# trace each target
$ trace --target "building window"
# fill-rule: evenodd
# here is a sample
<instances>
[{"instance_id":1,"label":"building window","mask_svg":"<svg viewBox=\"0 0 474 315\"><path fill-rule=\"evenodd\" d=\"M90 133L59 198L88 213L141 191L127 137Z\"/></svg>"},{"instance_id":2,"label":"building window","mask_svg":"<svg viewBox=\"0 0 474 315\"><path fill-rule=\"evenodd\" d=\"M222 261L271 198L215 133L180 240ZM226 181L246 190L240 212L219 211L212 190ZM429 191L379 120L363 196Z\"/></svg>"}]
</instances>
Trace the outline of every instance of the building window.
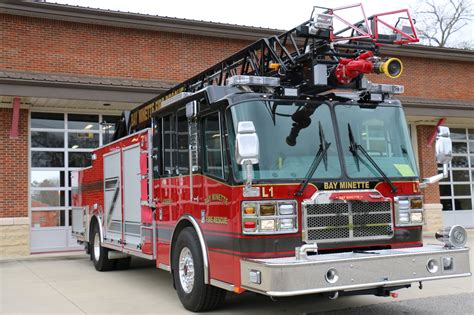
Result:
<instances>
[{"instance_id":1,"label":"building window","mask_svg":"<svg viewBox=\"0 0 474 315\"><path fill-rule=\"evenodd\" d=\"M453 141L453 158L451 164L449 177L441 181L439 186L440 190L441 202L443 206L443 211L448 211L473 210L474 198L474 129L456 128L451 128L451 137ZM442 169L442 165L438 165L440 172Z\"/></svg>"},{"instance_id":2,"label":"building window","mask_svg":"<svg viewBox=\"0 0 474 315\"><path fill-rule=\"evenodd\" d=\"M91 164L91 150L109 142L114 129L115 123L120 117L100 115L32 112L30 122L30 144L31 158L30 189L31 223L33 228L54 227L65 227L71 224L69 211L71 204L71 172Z\"/></svg>"}]
</instances>

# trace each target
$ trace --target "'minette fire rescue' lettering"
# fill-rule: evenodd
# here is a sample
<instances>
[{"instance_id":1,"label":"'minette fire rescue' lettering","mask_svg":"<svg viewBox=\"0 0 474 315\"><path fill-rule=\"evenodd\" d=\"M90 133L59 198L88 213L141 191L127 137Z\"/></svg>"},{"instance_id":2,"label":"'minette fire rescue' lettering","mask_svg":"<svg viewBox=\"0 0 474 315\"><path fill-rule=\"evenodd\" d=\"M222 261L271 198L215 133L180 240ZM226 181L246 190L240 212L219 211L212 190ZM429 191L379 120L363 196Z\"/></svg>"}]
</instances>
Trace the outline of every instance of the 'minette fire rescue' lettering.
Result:
<instances>
[{"instance_id":1,"label":"'minette fire rescue' lettering","mask_svg":"<svg viewBox=\"0 0 474 315\"><path fill-rule=\"evenodd\" d=\"M206 223L211 224L220 224L224 225L228 224L228 219L227 217L211 216L207 216L206 219Z\"/></svg>"},{"instance_id":2,"label":"'minette fire rescue' lettering","mask_svg":"<svg viewBox=\"0 0 474 315\"><path fill-rule=\"evenodd\" d=\"M324 182L324 189L327 190L348 189L369 189L369 182Z\"/></svg>"}]
</instances>

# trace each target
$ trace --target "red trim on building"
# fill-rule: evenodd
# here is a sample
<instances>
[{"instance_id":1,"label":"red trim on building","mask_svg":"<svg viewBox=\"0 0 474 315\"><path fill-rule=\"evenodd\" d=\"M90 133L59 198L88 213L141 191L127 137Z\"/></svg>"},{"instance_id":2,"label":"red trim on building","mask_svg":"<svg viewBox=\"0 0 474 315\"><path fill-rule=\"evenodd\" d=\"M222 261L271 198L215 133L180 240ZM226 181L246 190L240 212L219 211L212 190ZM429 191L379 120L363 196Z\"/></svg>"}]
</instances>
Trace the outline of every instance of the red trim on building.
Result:
<instances>
[{"instance_id":1,"label":"red trim on building","mask_svg":"<svg viewBox=\"0 0 474 315\"><path fill-rule=\"evenodd\" d=\"M430 146L431 147L435 140L437 135L438 129L438 127L444 125L445 121L446 123L446 118L441 118L436 125L436 127L432 134L428 140L428 146Z\"/></svg>"},{"instance_id":2,"label":"red trim on building","mask_svg":"<svg viewBox=\"0 0 474 315\"><path fill-rule=\"evenodd\" d=\"M10 134L10 138L17 138L18 136L19 123L20 111L21 98L19 97L14 97L12 100L12 110L13 108L12 117L12 121Z\"/></svg>"}]
</instances>

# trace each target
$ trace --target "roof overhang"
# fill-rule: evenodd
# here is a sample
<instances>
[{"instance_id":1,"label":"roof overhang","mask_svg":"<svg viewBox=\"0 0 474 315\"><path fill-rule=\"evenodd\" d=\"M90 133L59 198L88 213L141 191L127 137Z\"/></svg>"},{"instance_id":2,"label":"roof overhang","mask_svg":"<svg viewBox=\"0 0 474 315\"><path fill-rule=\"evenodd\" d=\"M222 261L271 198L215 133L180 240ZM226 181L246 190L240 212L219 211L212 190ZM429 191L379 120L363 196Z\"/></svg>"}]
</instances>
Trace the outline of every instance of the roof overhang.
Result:
<instances>
[{"instance_id":1,"label":"roof overhang","mask_svg":"<svg viewBox=\"0 0 474 315\"><path fill-rule=\"evenodd\" d=\"M469 119L474 119L474 100L439 99L430 99L402 96L398 97L402 103L407 116L418 116L422 117L424 116L445 117L457 117Z\"/></svg>"},{"instance_id":2,"label":"roof overhang","mask_svg":"<svg viewBox=\"0 0 474 315\"><path fill-rule=\"evenodd\" d=\"M53 74L33 72L5 71L0 70L0 95L11 96L32 97L53 98L112 102L128 102L140 104L150 99L174 86L175 82L160 81L154 80L142 80L123 78L115 78L88 76Z\"/></svg>"}]
</instances>

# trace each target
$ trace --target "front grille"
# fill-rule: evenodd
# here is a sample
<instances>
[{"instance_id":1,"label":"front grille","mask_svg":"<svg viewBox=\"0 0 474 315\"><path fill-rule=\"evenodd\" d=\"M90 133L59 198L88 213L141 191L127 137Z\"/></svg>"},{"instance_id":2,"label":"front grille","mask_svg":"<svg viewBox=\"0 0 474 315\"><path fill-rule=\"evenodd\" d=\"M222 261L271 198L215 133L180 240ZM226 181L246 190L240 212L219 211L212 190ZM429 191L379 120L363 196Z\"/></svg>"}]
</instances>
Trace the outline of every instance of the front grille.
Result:
<instances>
[{"instance_id":1,"label":"front grille","mask_svg":"<svg viewBox=\"0 0 474 315\"><path fill-rule=\"evenodd\" d=\"M305 223L305 242L327 242L345 240L356 241L389 238L393 237L393 225L391 205L390 201L374 202L352 201L342 201L338 200L330 203L303 203L303 212Z\"/></svg>"}]
</instances>

